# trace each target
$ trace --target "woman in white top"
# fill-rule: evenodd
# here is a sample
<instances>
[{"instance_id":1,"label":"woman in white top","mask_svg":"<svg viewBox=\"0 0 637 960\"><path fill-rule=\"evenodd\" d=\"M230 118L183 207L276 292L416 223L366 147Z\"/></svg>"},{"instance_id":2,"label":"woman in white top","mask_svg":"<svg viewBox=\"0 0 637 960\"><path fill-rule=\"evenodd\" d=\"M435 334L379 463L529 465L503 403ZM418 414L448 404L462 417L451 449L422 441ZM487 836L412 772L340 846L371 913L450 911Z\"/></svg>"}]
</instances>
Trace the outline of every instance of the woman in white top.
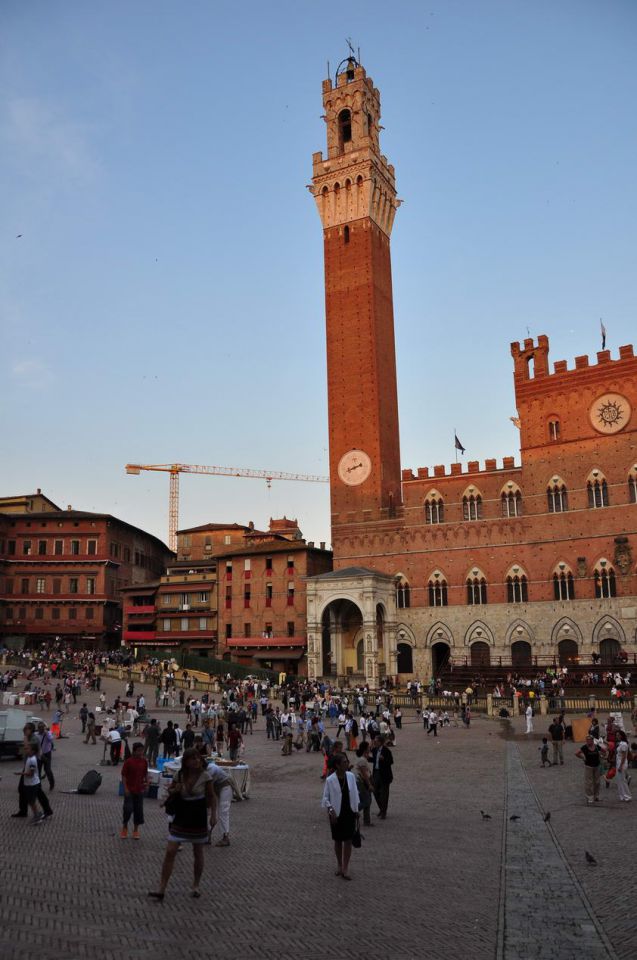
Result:
<instances>
[{"instance_id":1,"label":"woman in white top","mask_svg":"<svg viewBox=\"0 0 637 960\"><path fill-rule=\"evenodd\" d=\"M616 772L615 781L617 785L618 796L620 801L630 802L633 799L627 785L628 761L628 755L629 749L626 734L620 730L616 730L615 762Z\"/></svg>"},{"instance_id":2,"label":"woman in white top","mask_svg":"<svg viewBox=\"0 0 637 960\"><path fill-rule=\"evenodd\" d=\"M360 802L355 775L347 770L348 762L345 753L336 753L332 759L334 772L326 778L321 806L327 808L338 868L335 875L351 881L348 871L352 848L352 839L358 827L359 818L358 813Z\"/></svg>"},{"instance_id":3,"label":"woman in white top","mask_svg":"<svg viewBox=\"0 0 637 960\"><path fill-rule=\"evenodd\" d=\"M37 801L38 794L41 784L38 767L38 748L36 744L29 743L27 747L27 751L22 772L24 793L26 801L31 810L34 822L37 822L45 818L43 812L38 810Z\"/></svg>"}]
</instances>

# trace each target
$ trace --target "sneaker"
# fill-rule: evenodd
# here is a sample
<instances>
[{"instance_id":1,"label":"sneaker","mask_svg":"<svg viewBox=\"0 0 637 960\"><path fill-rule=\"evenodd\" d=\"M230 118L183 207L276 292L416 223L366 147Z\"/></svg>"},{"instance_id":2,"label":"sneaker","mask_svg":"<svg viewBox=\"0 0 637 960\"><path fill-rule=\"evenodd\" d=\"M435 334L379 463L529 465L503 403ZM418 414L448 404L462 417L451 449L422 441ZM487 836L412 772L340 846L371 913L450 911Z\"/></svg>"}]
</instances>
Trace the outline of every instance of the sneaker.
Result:
<instances>
[{"instance_id":1,"label":"sneaker","mask_svg":"<svg viewBox=\"0 0 637 960\"><path fill-rule=\"evenodd\" d=\"M227 837L222 837L216 844L217 847L225 847L230 845L230 839Z\"/></svg>"},{"instance_id":2,"label":"sneaker","mask_svg":"<svg viewBox=\"0 0 637 960\"><path fill-rule=\"evenodd\" d=\"M127 827L123 827L120 832L120 838L125 840L128 836L128 829Z\"/></svg>"},{"instance_id":3,"label":"sneaker","mask_svg":"<svg viewBox=\"0 0 637 960\"><path fill-rule=\"evenodd\" d=\"M43 819L47 819L53 816L53 811L51 810L48 811L43 814Z\"/></svg>"},{"instance_id":4,"label":"sneaker","mask_svg":"<svg viewBox=\"0 0 637 960\"><path fill-rule=\"evenodd\" d=\"M33 824L37 824L42 822L45 818L44 814L40 813L33 816L31 821Z\"/></svg>"},{"instance_id":5,"label":"sneaker","mask_svg":"<svg viewBox=\"0 0 637 960\"><path fill-rule=\"evenodd\" d=\"M134 829L132 836L133 836L133 839L138 840L140 839L140 833L138 829Z\"/></svg>"}]
</instances>

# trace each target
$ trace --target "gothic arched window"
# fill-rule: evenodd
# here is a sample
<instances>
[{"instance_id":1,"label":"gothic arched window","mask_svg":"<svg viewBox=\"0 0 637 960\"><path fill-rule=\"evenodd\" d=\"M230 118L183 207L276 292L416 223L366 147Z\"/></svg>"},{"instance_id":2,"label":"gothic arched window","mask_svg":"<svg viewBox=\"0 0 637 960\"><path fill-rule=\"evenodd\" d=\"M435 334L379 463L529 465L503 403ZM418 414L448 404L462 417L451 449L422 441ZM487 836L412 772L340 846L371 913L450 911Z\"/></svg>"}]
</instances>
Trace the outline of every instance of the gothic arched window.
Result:
<instances>
[{"instance_id":1,"label":"gothic arched window","mask_svg":"<svg viewBox=\"0 0 637 960\"><path fill-rule=\"evenodd\" d=\"M480 571L472 572L466 581L467 593L467 603L470 605L483 605L487 604L487 584L486 579Z\"/></svg>"},{"instance_id":2,"label":"gothic arched window","mask_svg":"<svg viewBox=\"0 0 637 960\"><path fill-rule=\"evenodd\" d=\"M603 599L611 598L616 596L616 581L614 569L606 560L600 560L594 571L595 593L595 597L599 599Z\"/></svg>"},{"instance_id":3,"label":"gothic arched window","mask_svg":"<svg viewBox=\"0 0 637 960\"><path fill-rule=\"evenodd\" d=\"M506 518L517 517L522 516L522 495L520 489L515 485L511 485L510 489L508 485L502 492L501 496L502 516Z\"/></svg>"},{"instance_id":4,"label":"gothic arched window","mask_svg":"<svg viewBox=\"0 0 637 960\"><path fill-rule=\"evenodd\" d=\"M399 609L408 608L410 607L410 588L406 579L400 574L396 584L396 604Z\"/></svg>"},{"instance_id":5,"label":"gothic arched window","mask_svg":"<svg viewBox=\"0 0 637 960\"><path fill-rule=\"evenodd\" d=\"M552 513L565 512L568 510L568 493L566 485L561 478L555 477L550 483L547 489L547 499L548 511Z\"/></svg>"},{"instance_id":6,"label":"gothic arched window","mask_svg":"<svg viewBox=\"0 0 637 960\"><path fill-rule=\"evenodd\" d=\"M528 602L528 580L525 574L521 572L516 573L510 572L507 576L506 580L507 590L507 603L519 603Z\"/></svg>"},{"instance_id":7,"label":"gothic arched window","mask_svg":"<svg viewBox=\"0 0 637 960\"><path fill-rule=\"evenodd\" d=\"M600 471L596 470L592 472L587 481L588 506L592 509L607 507L609 504L608 489L607 482Z\"/></svg>"},{"instance_id":8,"label":"gothic arched window","mask_svg":"<svg viewBox=\"0 0 637 960\"><path fill-rule=\"evenodd\" d=\"M444 522L444 502L442 498L436 491L432 491L427 497L425 501L425 520L427 524L436 524Z\"/></svg>"},{"instance_id":9,"label":"gothic arched window","mask_svg":"<svg viewBox=\"0 0 637 960\"><path fill-rule=\"evenodd\" d=\"M557 565L552 575L555 600L575 600L574 579L571 569L563 562Z\"/></svg>"},{"instance_id":10,"label":"gothic arched window","mask_svg":"<svg viewBox=\"0 0 637 960\"><path fill-rule=\"evenodd\" d=\"M448 606L448 593L447 582L443 575L440 571L435 571L428 580L428 598L429 606L435 607Z\"/></svg>"},{"instance_id":11,"label":"gothic arched window","mask_svg":"<svg viewBox=\"0 0 637 960\"><path fill-rule=\"evenodd\" d=\"M480 493L469 490L463 497L463 519L472 521L482 519L482 498Z\"/></svg>"}]
</instances>

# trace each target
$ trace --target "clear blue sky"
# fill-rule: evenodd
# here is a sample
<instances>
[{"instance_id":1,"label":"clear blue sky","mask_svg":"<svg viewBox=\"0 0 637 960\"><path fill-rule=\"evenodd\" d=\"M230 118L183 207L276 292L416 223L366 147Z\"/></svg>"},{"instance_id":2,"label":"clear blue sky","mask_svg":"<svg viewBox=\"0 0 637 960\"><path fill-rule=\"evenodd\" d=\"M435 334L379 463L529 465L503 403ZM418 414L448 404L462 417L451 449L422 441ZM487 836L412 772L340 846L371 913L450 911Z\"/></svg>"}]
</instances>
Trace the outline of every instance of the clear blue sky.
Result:
<instances>
[{"instance_id":1,"label":"clear blue sky","mask_svg":"<svg viewBox=\"0 0 637 960\"><path fill-rule=\"evenodd\" d=\"M125 477L126 461L216 464L326 474L327 448L321 224L308 191L312 151L325 148L320 82L346 53L345 36L351 36L383 98L383 151L395 165L401 206L392 237L402 459L410 467L452 462L454 426L472 459L518 454L509 342L531 333L550 335L552 361L600 349L599 318L604 318L611 350L635 339L637 309L636 238L637 3L632 0L450 0L346 3L110 0L106 3L5 0L0 6L0 175L2 206L0 257L2 495L40 488L60 504L113 513L161 536L167 535L167 476ZM269 493L260 481L183 477L181 525L226 520L266 524L270 515L297 516L308 539L329 540L328 486L278 483Z\"/></svg>"}]
</instances>

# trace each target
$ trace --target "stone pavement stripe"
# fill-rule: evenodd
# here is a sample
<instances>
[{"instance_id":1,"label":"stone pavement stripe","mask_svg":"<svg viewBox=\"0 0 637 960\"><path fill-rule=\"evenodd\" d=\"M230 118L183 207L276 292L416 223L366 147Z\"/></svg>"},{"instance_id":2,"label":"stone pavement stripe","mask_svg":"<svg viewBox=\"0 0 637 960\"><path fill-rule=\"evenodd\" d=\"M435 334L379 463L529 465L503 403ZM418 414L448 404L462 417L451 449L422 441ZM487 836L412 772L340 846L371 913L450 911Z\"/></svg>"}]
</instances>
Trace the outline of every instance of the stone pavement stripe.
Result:
<instances>
[{"instance_id":1,"label":"stone pavement stripe","mask_svg":"<svg viewBox=\"0 0 637 960\"><path fill-rule=\"evenodd\" d=\"M519 748L514 743L507 743L505 800L503 824L503 865L497 952L497 960L538 960L558 956L562 960L581 960L583 955L589 960L617 960L617 955L596 916L592 906L569 864L550 824L544 823L542 807L523 766ZM508 818L516 814L521 818L513 823Z\"/></svg>"}]
</instances>

